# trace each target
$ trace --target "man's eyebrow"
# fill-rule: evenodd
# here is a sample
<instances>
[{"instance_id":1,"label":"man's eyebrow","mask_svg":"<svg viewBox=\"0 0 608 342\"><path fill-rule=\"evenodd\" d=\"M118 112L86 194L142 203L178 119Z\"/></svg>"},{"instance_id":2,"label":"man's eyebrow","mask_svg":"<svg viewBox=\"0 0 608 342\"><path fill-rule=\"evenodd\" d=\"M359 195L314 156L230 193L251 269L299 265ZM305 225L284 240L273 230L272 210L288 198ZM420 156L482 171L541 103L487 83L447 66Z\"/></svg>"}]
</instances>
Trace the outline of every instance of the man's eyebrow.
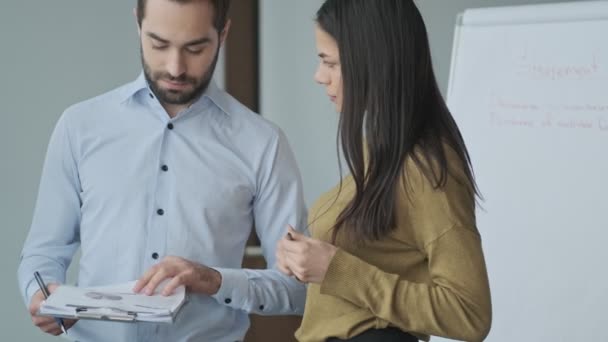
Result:
<instances>
[{"instance_id":1,"label":"man's eyebrow","mask_svg":"<svg viewBox=\"0 0 608 342\"><path fill-rule=\"evenodd\" d=\"M321 58L325 58L329 57L327 54L322 52L323 53L319 53L318 56Z\"/></svg>"},{"instance_id":2,"label":"man's eyebrow","mask_svg":"<svg viewBox=\"0 0 608 342\"><path fill-rule=\"evenodd\" d=\"M184 44L184 46L188 46L197 45L203 44L211 42L211 39L208 37L203 37L188 42ZM153 39L158 41L162 43L168 44L169 40L162 38L156 34L151 32L146 32L146 35Z\"/></svg>"},{"instance_id":3,"label":"man's eyebrow","mask_svg":"<svg viewBox=\"0 0 608 342\"><path fill-rule=\"evenodd\" d=\"M204 38L201 38L187 42L187 43L183 45L187 46L198 45L207 43L211 42L211 39L207 37L202 37Z\"/></svg>"},{"instance_id":4,"label":"man's eyebrow","mask_svg":"<svg viewBox=\"0 0 608 342\"><path fill-rule=\"evenodd\" d=\"M165 39L162 38L156 34L151 32L146 32L146 35L151 38L155 40L159 41L163 43L169 43L169 41Z\"/></svg>"}]
</instances>

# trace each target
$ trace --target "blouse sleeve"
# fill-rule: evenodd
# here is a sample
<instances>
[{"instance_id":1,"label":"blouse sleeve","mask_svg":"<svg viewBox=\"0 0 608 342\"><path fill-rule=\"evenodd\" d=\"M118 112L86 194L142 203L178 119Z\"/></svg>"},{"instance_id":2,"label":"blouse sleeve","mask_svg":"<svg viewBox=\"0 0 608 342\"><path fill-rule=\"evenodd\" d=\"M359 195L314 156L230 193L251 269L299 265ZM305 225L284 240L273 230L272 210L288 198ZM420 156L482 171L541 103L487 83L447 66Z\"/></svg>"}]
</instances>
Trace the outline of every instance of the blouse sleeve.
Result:
<instances>
[{"instance_id":1,"label":"blouse sleeve","mask_svg":"<svg viewBox=\"0 0 608 342\"><path fill-rule=\"evenodd\" d=\"M435 189L411 162L407 165L409 191L400 193L397 203L397 230L404 228L398 225L409 226L421 251L426 257L431 281L423 283L410 282L396 274L388 273L339 248L330 265L321 287L321 293L338 297L369 310L376 316L405 331L469 341L482 341L488 334L491 323L491 300L487 274L480 237L475 226L474 210L475 204L474 199L463 182L458 182L451 174L444 188Z\"/></svg>"}]
</instances>

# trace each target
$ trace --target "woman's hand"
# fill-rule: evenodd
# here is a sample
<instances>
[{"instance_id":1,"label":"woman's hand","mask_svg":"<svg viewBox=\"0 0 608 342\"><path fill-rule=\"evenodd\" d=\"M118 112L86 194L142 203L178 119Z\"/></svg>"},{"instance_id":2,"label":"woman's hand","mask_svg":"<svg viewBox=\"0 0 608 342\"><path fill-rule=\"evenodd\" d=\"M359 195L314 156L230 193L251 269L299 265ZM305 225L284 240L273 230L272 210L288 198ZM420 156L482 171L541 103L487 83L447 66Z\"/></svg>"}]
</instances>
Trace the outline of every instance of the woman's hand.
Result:
<instances>
[{"instance_id":1,"label":"woman's hand","mask_svg":"<svg viewBox=\"0 0 608 342\"><path fill-rule=\"evenodd\" d=\"M277 265L280 271L290 276L294 276L299 280L306 283L320 283L324 280L328 267L338 248L329 243L308 237L298 232L289 225L287 235L278 242L276 251L277 261Z\"/></svg>"}]
</instances>

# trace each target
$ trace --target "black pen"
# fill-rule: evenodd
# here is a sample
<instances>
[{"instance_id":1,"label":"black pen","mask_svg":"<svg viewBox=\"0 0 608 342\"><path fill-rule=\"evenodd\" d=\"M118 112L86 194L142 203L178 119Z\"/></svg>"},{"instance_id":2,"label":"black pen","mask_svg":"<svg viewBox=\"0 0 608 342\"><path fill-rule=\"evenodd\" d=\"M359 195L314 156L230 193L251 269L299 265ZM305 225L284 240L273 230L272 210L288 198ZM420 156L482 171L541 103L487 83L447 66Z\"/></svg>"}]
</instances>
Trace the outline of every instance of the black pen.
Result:
<instances>
[{"instance_id":1,"label":"black pen","mask_svg":"<svg viewBox=\"0 0 608 342\"><path fill-rule=\"evenodd\" d=\"M43 294L45 299L47 299L50 295L49 291L48 290L39 273L39 272L35 271L34 274L36 280ZM67 329L65 328L63 320L60 318L55 317L55 320L57 323L61 328L63 332L63 333L67 335Z\"/></svg>"}]
</instances>

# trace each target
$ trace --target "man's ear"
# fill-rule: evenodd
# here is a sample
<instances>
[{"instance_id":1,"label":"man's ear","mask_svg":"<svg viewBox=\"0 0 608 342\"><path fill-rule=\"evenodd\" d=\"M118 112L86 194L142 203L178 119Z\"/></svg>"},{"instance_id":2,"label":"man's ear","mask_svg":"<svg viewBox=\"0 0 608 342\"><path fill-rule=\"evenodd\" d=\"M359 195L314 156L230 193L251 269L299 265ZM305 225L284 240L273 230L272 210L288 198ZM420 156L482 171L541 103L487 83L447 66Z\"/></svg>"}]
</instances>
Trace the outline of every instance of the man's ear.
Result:
<instances>
[{"instance_id":1,"label":"man's ear","mask_svg":"<svg viewBox=\"0 0 608 342\"><path fill-rule=\"evenodd\" d=\"M224 28L220 34L220 45L221 47L224 43L228 35L231 25L231 21L232 20L228 19L225 24Z\"/></svg>"},{"instance_id":2,"label":"man's ear","mask_svg":"<svg viewBox=\"0 0 608 342\"><path fill-rule=\"evenodd\" d=\"M133 8L133 13L135 20L138 32L138 35L141 36L141 28L139 24L139 22L137 8Z\"/></svg>"}]
</instances>

